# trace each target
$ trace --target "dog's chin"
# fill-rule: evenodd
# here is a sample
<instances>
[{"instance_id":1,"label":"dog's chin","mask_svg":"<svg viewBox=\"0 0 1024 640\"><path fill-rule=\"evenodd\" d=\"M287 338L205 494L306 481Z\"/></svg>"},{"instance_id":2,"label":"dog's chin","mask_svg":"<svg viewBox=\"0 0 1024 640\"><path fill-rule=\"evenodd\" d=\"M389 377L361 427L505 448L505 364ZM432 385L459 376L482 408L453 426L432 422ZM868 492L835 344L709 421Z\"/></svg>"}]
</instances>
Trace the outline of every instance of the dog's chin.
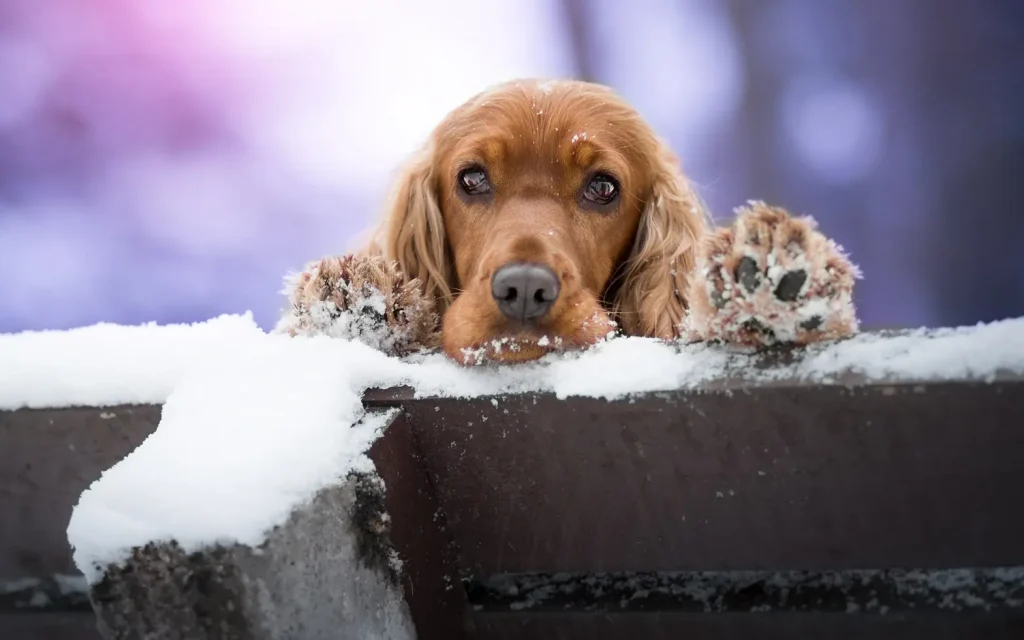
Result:
<instances>
[{"instance_id":1,"label":"dog's chin","mask_svg":"<svg viewBox=\"0 0 1024 640\"><path fill-rule=\"evenodd\" d=\"M447 355L462 364L471 366L488 363L499 364L508 364L525 363L535 361L551 353L584 347L557 335L542 334L538 331L527 331L509 332L499 331L491 334L486 338L467 346L453 349L446 346Z\"/></svg>"},{"instance_id":2,"label":"dog's chin","mask_svg":"<svg viewBox=\"0 0 1024 640\"><path fill-rule=\"evenodd\" d=\"M483 332L483 337L471 341L467 344L460 344L452 340L444 340L444 351L453 360L468 366L490 363L497 364L515 364L532 362L552 353L585 350L605 339L616 327L606 313L602 311L589 317L584 321L565 326L565 323L552 323L545 325L498 323Z\"/></svg>"}]
</instances>

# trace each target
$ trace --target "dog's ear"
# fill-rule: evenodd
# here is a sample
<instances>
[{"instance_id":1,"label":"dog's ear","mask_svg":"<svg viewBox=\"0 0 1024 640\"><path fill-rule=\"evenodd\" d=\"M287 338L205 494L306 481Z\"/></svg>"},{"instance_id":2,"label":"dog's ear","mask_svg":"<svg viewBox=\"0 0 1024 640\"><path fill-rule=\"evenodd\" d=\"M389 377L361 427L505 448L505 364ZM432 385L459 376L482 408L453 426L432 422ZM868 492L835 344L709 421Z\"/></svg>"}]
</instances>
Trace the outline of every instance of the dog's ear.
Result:
<instances>
[{"instance_id":1,"label":"dog's ear","mask_svg":"<svg viewBox=\"0 0 1024 640\"><path fill-rule=\"evenodd\" d=\"M439 311L443 311L453 301L454 273L450 251L446 238L438 191L438 181L434 169L434 153L432 145L428 144L413 156L402 170L384 216L383 223L375 239L373 249L396 261L407 278L418 280L425 295L436 302Z\"/></svg>"},{"instance_id":2,"label":"dog's ear","mask_svg":"<svg viewBox=\"0 0 1024 640\"><path fill-rule=\"evenodd\" d=\"M614 314L624 332L630 335L671 339L678 337L687 306L686 295L689 276L696 266L696 253L702 240L710 228L710 220L705 207L682 172L677 159L665 143L659 141L653 164L653 182L646 201L631 254L625 263L611 306Z\"/></svg>"}]
</instances>

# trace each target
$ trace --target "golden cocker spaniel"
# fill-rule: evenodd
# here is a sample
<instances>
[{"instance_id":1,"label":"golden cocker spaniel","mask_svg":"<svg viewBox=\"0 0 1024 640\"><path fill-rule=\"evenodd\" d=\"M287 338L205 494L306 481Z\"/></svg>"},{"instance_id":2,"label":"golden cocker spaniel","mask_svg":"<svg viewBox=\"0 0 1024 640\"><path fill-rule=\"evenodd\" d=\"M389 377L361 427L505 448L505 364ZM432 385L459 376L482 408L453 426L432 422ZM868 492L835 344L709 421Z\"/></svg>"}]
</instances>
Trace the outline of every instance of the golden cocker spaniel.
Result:
<instances>
[{"instance_id":1,"label":"golden cocker spaniel","mask_svg":"<svg viewBox=\"0 0 1024 640\"><path fill-rule=\"evenodd\" d=\"M330 333L343 315L346 321L337 334L365 338L372 333L359 325L384 327L370 343L399 356L422 347L438 347L460 363L531 361L553 351L586 348L615 333L671 340L719 340L754 346L780 342L802 344L845 336L857 330L851 290L858 273L837 245L817 231L812 221L756 201L746 204L730 227L716 228L670 149L629 105L604 86L584 82L531 80L507 83L477 95L448 115L404 170L387 212L363 252L311 262L290 284L291 307L277 329L294 334Z\"/></svg>"}]
</instances>

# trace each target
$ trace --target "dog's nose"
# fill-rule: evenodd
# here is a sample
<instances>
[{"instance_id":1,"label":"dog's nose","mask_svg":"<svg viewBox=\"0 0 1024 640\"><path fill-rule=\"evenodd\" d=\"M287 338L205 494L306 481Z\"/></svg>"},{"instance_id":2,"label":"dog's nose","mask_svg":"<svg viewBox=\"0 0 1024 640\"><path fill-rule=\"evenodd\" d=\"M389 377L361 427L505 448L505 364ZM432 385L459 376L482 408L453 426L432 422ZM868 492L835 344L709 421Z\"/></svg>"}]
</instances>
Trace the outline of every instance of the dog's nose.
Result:
<instances>
[{"instance_id":1,"label":"dog's nose","mask_svg":"<svg viewBox=\"0 0 1024 640\"><path fill-rule=\"evenodd\" d=\"M536 319L546 314L558 298L560 287L558 279L552 270L542 265L525 263L514 263L499 268L494 274L492 280L492 295L502 313L509 318L523 320Z\"/></svg>"}]
</instances>

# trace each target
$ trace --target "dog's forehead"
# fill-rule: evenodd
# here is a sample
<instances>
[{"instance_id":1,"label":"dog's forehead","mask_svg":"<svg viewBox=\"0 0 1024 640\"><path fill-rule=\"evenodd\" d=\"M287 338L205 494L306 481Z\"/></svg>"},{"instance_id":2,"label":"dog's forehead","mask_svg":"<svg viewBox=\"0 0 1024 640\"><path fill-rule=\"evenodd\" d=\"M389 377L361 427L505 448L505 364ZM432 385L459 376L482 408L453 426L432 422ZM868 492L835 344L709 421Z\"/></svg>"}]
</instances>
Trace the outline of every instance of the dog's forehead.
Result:
<instances>
[{"instance_id":1,"label":"dog's forehead","mask_svg":"<svg viewBox=\"0 0 1024 640\"><path fill-rule=\"evenodd\" d=\"M510 160L535 158L540 155L557 158L573 151L575 160L586 165L588 154L594 154L599 149L623 151L640 149L651 135L644 122L630 106L605 87L576 81L524 81L508 84L478 95L451 113L438 130L438 142L449 153L472 150L482 155Z\"/></svg>"}]
</instances>

